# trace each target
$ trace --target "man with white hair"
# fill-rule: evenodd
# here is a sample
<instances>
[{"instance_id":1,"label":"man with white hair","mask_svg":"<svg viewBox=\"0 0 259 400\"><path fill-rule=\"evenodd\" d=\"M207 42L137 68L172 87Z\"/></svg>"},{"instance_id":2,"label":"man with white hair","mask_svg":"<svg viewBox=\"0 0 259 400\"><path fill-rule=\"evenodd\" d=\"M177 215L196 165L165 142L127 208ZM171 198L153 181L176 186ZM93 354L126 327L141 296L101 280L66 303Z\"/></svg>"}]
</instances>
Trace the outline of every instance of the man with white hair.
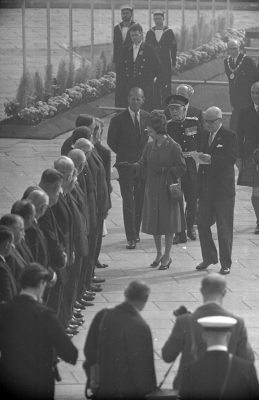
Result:
<instances>
[{"instance_id":1,"label":"man with white hair","mask_svg":"<svg viewBox=\"0 0 259 400\"><path fill-rule=\"evenodd\" d=\"M217 107L211 107L206 110L204 119L207 126L208 132L204 132L200 145L200 150L204 153L200 155L200 163L198 171L198 197L199 201L198 220L198 228L202 255L203 261L195 268L198 270L203 270L207 269L209 265L218 263L218 255L216 247L212 237L211 227L216 221L219 247L219 257L221 265L220 274L229 274L232 262L231 258L233 237L233 223L235 196L235 178L234 167L237 157L237 139L235 133L226 129L222 125L222 111Z\"/></svg>"},{"instance_id":2,"label":"man with white hair","mask_svg":"<svg viewBox=\"0 0 259 400\"><path fill-rule=\"evenodd\" d=\"M232 39L227 42L227 47L229 55L224 59L225 72L227 76L229 83L229 89L230 101L232 108L232 114L230 122L230 129L236 131L237 127L238 119L238 112L243 108L249 106L252 102L250 93L251 85L257 80L258 74L257 70L256 65L252 59L246 55L241 52L240 47L240 43L237 39Z\"/></svg>"},{"instance_id":3,"label":"man with white hair","mask_svg":"<svg viewBox=\"0 0 259 400\"><path fill-rule=\"evenodd\" d=\"M176 94L179 95L183 96L188 99L188 102L186 106L185 105L186 111L186 116L189 117L197 117L200 123L202 124L203 115L202 114L202 110L197 108L194 106L190 104L191 99L194 93L194 90L192 86L187 84L181 84L177 86L176 90Z\"/></svg>"}]
</instances>

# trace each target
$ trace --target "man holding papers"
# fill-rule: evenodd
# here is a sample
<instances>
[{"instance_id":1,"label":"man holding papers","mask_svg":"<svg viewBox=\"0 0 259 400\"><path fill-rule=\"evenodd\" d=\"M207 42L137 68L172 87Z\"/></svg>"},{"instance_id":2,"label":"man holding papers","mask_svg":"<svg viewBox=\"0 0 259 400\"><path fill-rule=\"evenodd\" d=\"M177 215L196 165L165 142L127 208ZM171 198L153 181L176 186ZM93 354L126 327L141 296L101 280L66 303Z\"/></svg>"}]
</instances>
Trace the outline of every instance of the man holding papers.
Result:
<instances>
[{"instance_id":1,"label":"man holding papers","mask_svg":"<svg viewBox=\"0 0 259 400\"><path fill-rule=\"evenodd\" d=\"M218 256L216 247L212 237L211 227L216 221L219 247L219 258L221 265L220 273L225 275L230 273L233 235L233 222L235 195L235 181L234 166L237 156L237 142L235 133L226 129L222 125L222 111L216 107L209 107L205 113L205 122L209 132L204 132L199 149L204 153L199 155L200 163L198 171L198 196L199 200L198 221L198 228L203 261L195 268L198 270L203 270L207 269L209 265L218 263Z\"/></svg>"}]
</instances>

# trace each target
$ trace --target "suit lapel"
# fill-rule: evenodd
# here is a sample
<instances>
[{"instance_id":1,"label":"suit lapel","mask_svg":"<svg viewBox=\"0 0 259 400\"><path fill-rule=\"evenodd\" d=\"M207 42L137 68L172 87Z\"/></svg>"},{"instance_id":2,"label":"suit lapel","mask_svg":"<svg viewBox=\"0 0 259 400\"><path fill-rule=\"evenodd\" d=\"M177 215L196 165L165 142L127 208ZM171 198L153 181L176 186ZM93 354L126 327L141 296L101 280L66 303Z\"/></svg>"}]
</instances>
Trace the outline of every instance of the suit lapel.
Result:
<instances>
[{"instance_id":1,"label":"suit lapel","mask_svg":"<svg viewBox=\"0 0 259 400\"><path fill-rule=\"evenodd\" d=\"M215 148L218 141L222 134L222 125L221 127L215 136L213 141L210 147L210 153L212 153L214 149Z\"/></svg>"}]
</instances>

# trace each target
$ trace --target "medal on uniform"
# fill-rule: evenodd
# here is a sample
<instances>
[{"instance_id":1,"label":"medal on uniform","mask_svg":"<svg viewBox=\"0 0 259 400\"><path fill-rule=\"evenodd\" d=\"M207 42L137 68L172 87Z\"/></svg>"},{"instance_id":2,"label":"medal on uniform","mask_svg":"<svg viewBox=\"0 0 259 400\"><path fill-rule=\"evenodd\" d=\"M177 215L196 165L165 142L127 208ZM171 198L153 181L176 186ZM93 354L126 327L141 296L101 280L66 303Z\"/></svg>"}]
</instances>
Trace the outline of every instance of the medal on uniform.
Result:
<instances>
[{"instance_id":1,"label":"medal on uniform","mask_svg":"<svg viewBox=\"0 0 259 400\"><path fill-rule=\"evenodd\" d=\"M244 55L242 55L241 59L238 64L235 68L232 68L230 65L230 55L227 59L227 64L229 71L230 72L231 72L229 76L229 79L233 80L235 77L235 72L238 71L238 70L241 66L243 61L246 56Z\"/></svg>"},{"instance_id":2,"label":"medal on uniform","mask_svg":"<svg viewBox=\"0 0 259 400\"><path fill-rule=\"evenodd\" d=\"M231 73L229 77L231 78L229 79L234 79L235 77L234 73Z\"/></svg>"}]
</instances>

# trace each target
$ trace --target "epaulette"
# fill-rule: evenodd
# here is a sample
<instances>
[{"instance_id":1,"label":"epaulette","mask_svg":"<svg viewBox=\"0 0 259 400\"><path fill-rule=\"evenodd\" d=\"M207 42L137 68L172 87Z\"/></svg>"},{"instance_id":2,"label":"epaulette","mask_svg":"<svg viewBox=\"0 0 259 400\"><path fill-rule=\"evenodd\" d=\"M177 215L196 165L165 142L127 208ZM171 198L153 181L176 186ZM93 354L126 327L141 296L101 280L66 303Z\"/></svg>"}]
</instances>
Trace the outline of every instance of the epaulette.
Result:
<instances>
[{"instance_id":1,"label":"epaulette","mask_svg":"<svg viewBox=\"0 0 259 400\"><path fill-rule=\"evenodd\" d=\"M192 117L187 117L184 119L189 120L197 120L198 122L198 117L194 116Z\"/></svg>"}]
</instances>

